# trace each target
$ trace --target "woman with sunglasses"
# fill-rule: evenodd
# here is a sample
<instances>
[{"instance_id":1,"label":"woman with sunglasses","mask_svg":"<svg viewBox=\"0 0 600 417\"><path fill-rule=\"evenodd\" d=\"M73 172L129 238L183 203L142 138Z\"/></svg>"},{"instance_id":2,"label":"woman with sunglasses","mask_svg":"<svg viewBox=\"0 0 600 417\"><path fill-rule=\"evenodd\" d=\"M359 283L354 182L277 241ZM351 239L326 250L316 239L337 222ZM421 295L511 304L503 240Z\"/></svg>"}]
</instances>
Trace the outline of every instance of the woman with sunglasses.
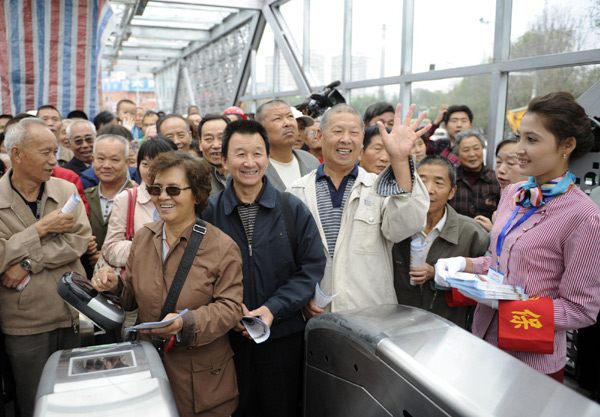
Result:
<instances>
[{"instance_id":1,"label":"woman with sunglasses","mask_svg":"<svg viewBox=\"0 0 600 417\"><path fill-rule=\"evenodd\" d=\"M501 198L491 236L490 251L492 255L478 258L451 258L439 260L436 266L436 284L448 286L446 278L463 271L502 279L503 283L522 287L532 300L512 303L487 299L477 299L478 303L474 316L472 332L495 346L516 346L514 332L540 328L553 329L548 338L532 338L535 343L521 344L519 348L505 349L511 354L533 368L562 382L566 360L566 331L589 326L595 322L600 306L600 258L597 253L600 239L600 211L588 196L575 185L576 178L569 170L569 162L585 155L600 144L600 131L592 122L570 93L558 92L532 99L518 129L519 138L517 153L520 174L529 177L529 181L508 185ZM518 322L525 314L536 319L531 326L518 326ZM507 312L517 315L509 322L499 320L506 308L518 305ZM506 335L512 340L506 344ZM544 310L548 313L535 313Z\"/></svg>"},{"instance_id":2,"label":"woman with sunglasses","mask_svg":"<svg viewBox=\"0 0 600 417\"><path fill-rule=\"evenodd\" d=\"M239 249L232 239L212 225L206 223L206 230L176 303L175 312L189 309L187 313L163 328L143 331L141 339L159 338L167 341L163 360L179 411L181 416L228 416L236 409L238 402L237 384L232 352L227 334L242 318L242 262ZM147 190L162 220L146 224L136 232L124 274L119 278L110 267L103 268L91 279L95 290L112 294L114 300L127 310L138 308L138 323L157 321L179 265L192 234L196 232L197 215L206 207L211 187L210 169L205 163L185 152L168 152L157 155L150 167ZM164 321L174 317L176 313L166 314Z\"/></svg>"},{"instance_id":3,"label":"woman with sunglasses","mask_svg":"<svg viewBox=\"0 0 600 417\"><path fill-rule=\"evenodd\" d=\"M133 211L133 229L136 233L143 225L154 220L155 207L146 189L149 181L150 164L161 153L177 150L176 144L165 138L156 138L142 143L137 156L137 169L142 181L137 189L134 201L135 207ZM128 217L129 197L128 190L124 190L115 198L103 247L103 256L110 265L118 268L125 267L130 252L132 240L126 240L126 233Z\"/></svg>"}]
</instances>

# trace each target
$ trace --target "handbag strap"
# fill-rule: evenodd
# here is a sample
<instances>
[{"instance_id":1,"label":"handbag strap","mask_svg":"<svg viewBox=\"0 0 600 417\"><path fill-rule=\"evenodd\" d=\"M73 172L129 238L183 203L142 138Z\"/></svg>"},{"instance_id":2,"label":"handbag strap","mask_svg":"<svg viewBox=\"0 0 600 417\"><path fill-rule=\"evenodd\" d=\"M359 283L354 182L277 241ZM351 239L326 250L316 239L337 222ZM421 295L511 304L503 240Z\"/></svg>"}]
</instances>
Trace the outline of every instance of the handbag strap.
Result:
<instances>
[{"instance_id":1,"label":"handbag strap","mask_svg":"<svg viewBox=\"0 0 600 417\"><path fill-rule=\"evenodd\" d=\"M128 209L127 213L126 234L126 240L132 240L134 235L134 218L135 210L137 195L137 188L128 189L127 188L128 198Z\"/></svg>"},{"instance_id":2,"label":"handbag strap","mask_svg":"<svg viewBox=\"0 0 600 417\"><path fill-rule=\"evenodd\" d=\"M162 321L166 315L174 311L178 298L199 247L206 232L206 223L202 220L198 218L196 224L194 224L191 236L183 255L168 293L167 297L160 314L159 321Z\"/></svg>"}]
</instances>

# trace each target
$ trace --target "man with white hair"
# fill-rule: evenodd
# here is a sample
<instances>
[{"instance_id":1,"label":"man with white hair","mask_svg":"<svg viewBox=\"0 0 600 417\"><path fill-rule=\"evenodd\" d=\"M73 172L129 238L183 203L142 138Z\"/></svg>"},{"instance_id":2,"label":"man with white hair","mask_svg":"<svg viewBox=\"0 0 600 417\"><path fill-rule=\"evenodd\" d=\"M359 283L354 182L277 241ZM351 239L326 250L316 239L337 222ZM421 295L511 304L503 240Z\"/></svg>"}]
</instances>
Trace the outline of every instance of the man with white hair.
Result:
<instances>
[{"instance_id":1,"label":"man with white hair","mask_svg":"<svg viewBox=\"0 0 600 417\"><path fill-rule=\"evenodd\" d=\"M0 180L0 319L2 331L5 335L6 350L10 360L15 378L17 399L22 416L32 416L36 391L45 362L55 350L78 347L79 343L78 327L78 313L67 305L56 292L56 283L64 273L72 271L84 273L79 259L87 251L91 230L82 204L78 205L72 214L61 213L61 209L73 194L77 192L74 185L66 181L51 177L53 170L57 163L56 156L58 148L56 137L41 119L29 118L22 121L8 129L5 142L13 167Z\"/></svg>"},{"instance_id":2,"label":"man with white hair","mask_svg":"<svg viewBox=\"0 0 600 417\"><path fill-rule=\"evenodd\" d=\"M288 191L302 200L311 211L319 229L327 259L325 274L319 285L329 295L339 293L326 310L334 312L384 304L397 304L397 298L394 290L392 257L391 252L394 242L399 242L424 229L429 203L427 190L415 172L410 154L413 144L427 129L416 130L426 113L421 114L415 123L410 124L414 109L413 104L402 124L399 105L396 112L393 130L389 134L382 122L378 122L383 143L390 157L391 164L379 176L367 172L357 164L362 147L364 134L362 118L356 110L347 104L338 104L323 114L318 133L322 140L322 149L324 161L316 170L296 181ZM312 301L304 310L305 316L310 317L325 312Z\"/></svg>"},{"instance_id":3,"label":"man with white hair","mask_svg":"<svg viewBox=\"0 0 600 417\"><path fill-rule=\"evenodd\" d=\"M93 159L93 148L96 137L96 130L94 124L87 120L75 120L67 128L67 134L71 143L71 149L75 156L67 163L63 167L71 170L80 175L84 171L91 167Z\"/></svg>"},{"instance_id":4,"label":"man with white hair","mask_svg":"<svg viewBox=\"0 0 600 417\"><path fill-rule=\"evenodd\" d=\"M99 180L99 185L85 189L85 193L90 209L90 221L92 228L92 234L96 237L97 249L101 250L107 231L109 218L111 213L114 199L123 189L133 187L129 177L129 142L122 136L109 134L99 136L94 143L93 152L93 162L94 172Z\"/></svg>"}]
</instances>

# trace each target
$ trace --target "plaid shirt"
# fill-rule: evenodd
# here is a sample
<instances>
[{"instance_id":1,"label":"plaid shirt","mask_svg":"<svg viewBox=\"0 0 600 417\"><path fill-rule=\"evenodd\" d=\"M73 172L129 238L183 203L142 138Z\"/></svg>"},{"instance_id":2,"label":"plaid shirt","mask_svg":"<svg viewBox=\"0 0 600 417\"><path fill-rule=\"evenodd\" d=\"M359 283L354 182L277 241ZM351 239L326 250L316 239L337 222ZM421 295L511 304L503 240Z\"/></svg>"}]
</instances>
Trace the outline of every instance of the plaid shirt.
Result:
<instances>
[{"instance_id":1,"label":"plaid shirt","mask_svg":"<svg viewBox=\"0 0 600 417\"><path fill-rule=\"evenodd\" d=\"M484 166L479 174L480 174L472 186L464 176L464 172L462 167L457 167L457 190L453 199L448 202L458 213L472 218L478 215L482 215L490 219L493 213L496 209L500 198L500 187L493 171Z\"/></svg>"},{"instance_id":2,"label":"plaid shirt","mask_svg":"<svg viewBox=\"0 0 600 417\"><path fill-rule=\"evenodd\" d=\"M450 139L444 138L445 139L431 140L431 139L427 141L427 148L426 152L428 156L429 155L437 154L448 158L453 165L458 168L460 166L460 162L458 156L453 153L451 144Z\"/></svg>"}]
</instances>

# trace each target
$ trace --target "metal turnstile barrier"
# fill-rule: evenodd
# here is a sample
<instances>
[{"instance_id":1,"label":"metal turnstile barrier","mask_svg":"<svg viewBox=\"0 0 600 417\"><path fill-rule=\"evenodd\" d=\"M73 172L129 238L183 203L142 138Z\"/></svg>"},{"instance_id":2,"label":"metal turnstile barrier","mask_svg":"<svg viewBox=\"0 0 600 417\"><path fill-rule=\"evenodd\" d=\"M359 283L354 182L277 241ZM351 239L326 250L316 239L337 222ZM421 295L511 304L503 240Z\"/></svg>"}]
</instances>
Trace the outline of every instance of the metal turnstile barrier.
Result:
<instances>
[{"instance_id":1,"label":"metal turnstile barrier","mask_svg":"<svg viewBox=\"0 0 600 417\"><path fill-rule=\"evenodd\" d=\"M536 371L513 357L440 317L420 309L399 305L382 305L339 314L327 313L309 320L306 328L305 405L305 417L396 416L411 417L422 416L539 416L550 417L579 416L600 416L600 406L567 387Z\"/></svg>"}]
</instances>

